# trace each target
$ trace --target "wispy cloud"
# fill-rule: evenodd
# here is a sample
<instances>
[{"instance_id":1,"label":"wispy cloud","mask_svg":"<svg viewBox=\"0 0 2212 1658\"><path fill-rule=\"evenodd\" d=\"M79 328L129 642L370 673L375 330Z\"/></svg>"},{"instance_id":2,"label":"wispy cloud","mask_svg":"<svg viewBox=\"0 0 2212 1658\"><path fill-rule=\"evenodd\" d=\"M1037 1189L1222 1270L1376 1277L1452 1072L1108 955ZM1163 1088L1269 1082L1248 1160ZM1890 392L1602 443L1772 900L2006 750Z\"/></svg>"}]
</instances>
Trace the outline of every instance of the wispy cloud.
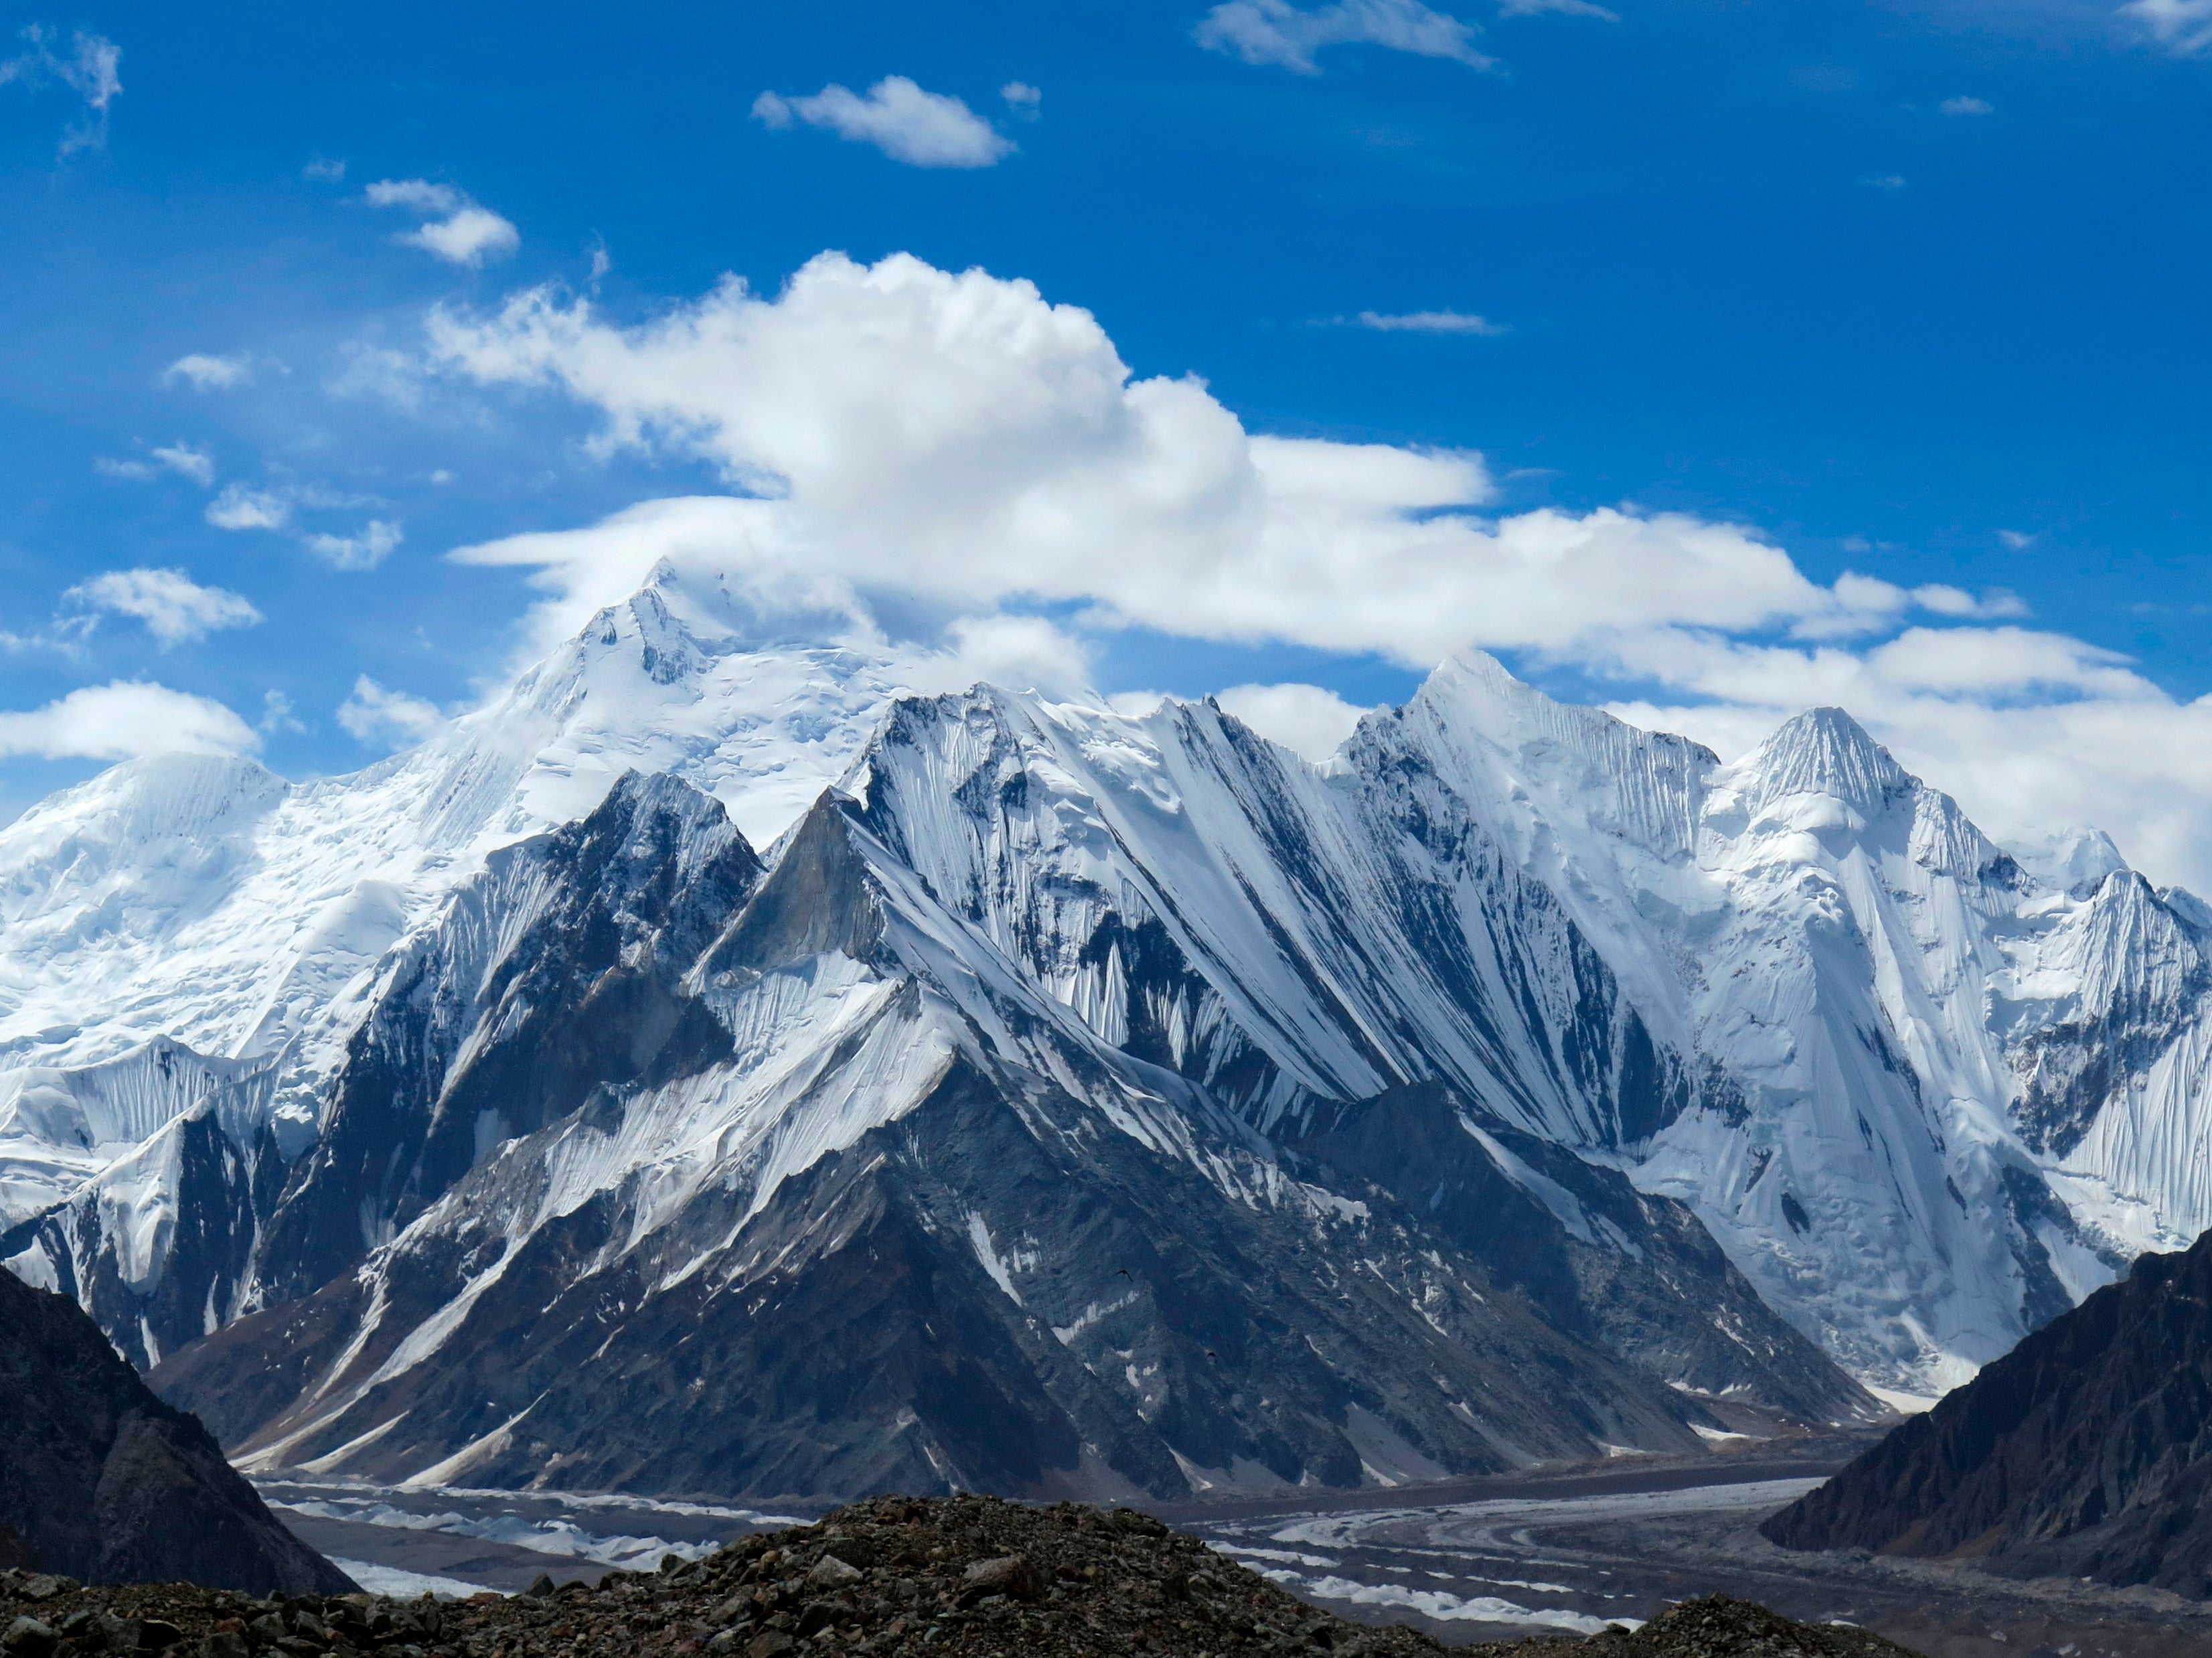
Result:
<instances>
[{"instance_id":1,"label":"wispy cloud","mask_svg":"<svg viewBox=\"0 0 2212 1658\"><path fill-rule=\"evenodd\" d=\"M1620 20L1618 14L1589 0L1502 0L1498 14L1504 17L1551 14L1590 17L1617 23Z\"/></svg>"},{"instance_id":2,"label":"wispy cloud","mask_svg":"<svg viewBox=\"0 0 2212 1658\"><path fill-rule=\"evenodd\" d=\"M91 613L118 615L139 619L165 649L201 638L214 631L257 625L264 619L260 612L243 596L222 588L199 585L180 569L141 568L106 572L68 590L64 598Z\"/></svg>"},{"instance_id":3,"label":"wispy cloud","mask_svg":"<svg viewBox=\"0 0 2212 1658\"><path fill-rule=\"evenodd\" d=\"M520 243L520 231L509 220L485 208L451 186L420 179L376 181L368 186L364 198L373 207L404 209L430 216L419 227L394 238L403 245L417 247L448 262L473 268L514 252Z\"/></svg>"},{"instance_id":4,"label":"wispy cloud","mask_svg":"<svg viewBox=\"0 0 2212 1658\"><path fill-rule=\"evenodd\" d=\"M1344 0L1304 10L1284 0L1225 0L1207 13L1194 34L1200 46L1239 58L1247 64L1282 67L1300 74L1320 74L1315 54L1331 46L1364 44L1417 55L1453 60L1482 70L1494 66L1494 60L1474 47L1476 27L1413 0Z\"/></svg>"},{"instance_id":5,"label":"wispy cloud","mask_svg":"<svg viewBox=\"0 0 2212 1658\"><path fill-rule=\"evenodd\" d=\"M311 181L324 182L343 182L346 175L347 163L342 159L331 159L316 155L302 168L302 177Z\"/></svg>"},{"instance_id":6,"label":"wispy cloud","mask_svg":"<svg viewBox=\"0 0 2212 1658\"><path fill-rule=\"evenodd\" d=\"M1036 119L1040 112L1042 94L1039 88L1018 80L1008 82L1000 88L1000 95L1012 113L1025 119Z\"/></svg>"},{"instance_id":7,"label":"wispy cloud","mask_svg":"<svg viewBox=\"0 0 2212 1658\"><path fill-rule=\"evenodd\" d=\"M137 481L151 481L169 472L204 487L211 487L216 475L213 457L208 453L180 440L173 445L152 448L146 460L99 457L93 465L104 476Z\"/></svg>"},{"instance_id":8,"label":"wispy cloud","mask_svg":"<svg viewBox=\"0 0 2212 1658\"><path fill-rule=\"evenodd\" d=\"M392 750L419 741L443 725L446 716L434 704L383 686L366 674L357 679L352 692L336 711L338 722L347 733L365 744Z\"/></svg>"},{"instance_id":9,"label":"wispy cloud","mask_svg":"<svg viewBox=\"0 0 2212 1658\"><path fill-rule=\"evenodd\" d=\"M264 692L264 715L256 728L264 735L282 733L303 735L308 728L298 718L290 698L280 690L270 689Z\"/></svg>"},{"instance_id":10,"label":"wispy cloud","mask_svg":"<svg viewBox=\"0 0 2212 1658\"><path fill-rule=\"evenodd\" d=\"M404 527L396 521L372 518L356 532L343 534L295 526L295 511L358 509L375 500L311 486L290 485L257 489L236 483L227 485L205 509L206 521L223 530L290 533L302 548L336 570L358 571L374 569L404 542Z\"/></svg>"},{"instance_id":11,"label":"wispy cloud","mask_svg":"<svg viewBox=\"0 0 2212 1658\"><path fill-rule=\"evenodd\" d=\"M1859 181L1865 186L1887 192L1901 191L1908 187L1908 181L1903 175L1893 174L1865 177Z\"/></svg>"},{"instance_id":12,"label":"wispy cloud","mask_svg":"<svg viewBox=\"0 0 2212 1658\"><path fill-rule=\"evenodd\" d=\"M1967 118L1994 114L1994 105L1977 96L1961 95L1945 99L1938 107L1941 113L1948 117Z\"/></svg>"},{"instance_id":13,"label":"wispy cloud","mask_svg":"<svg viewBox=\"0 0 2212 1658\"><path fill-rule=\"evenodd\" d=\"M890 76L878 82L863 96L834 82L811 96L789 97L764 90L752 105L752 115L771 129L785 130L798 123L830 130L848 141L868 143L892 159L911 166L939 168L989 168L1018 148L975 113L959 97L928 92L904 76Z\"/></svg>"},{"instance_id":14,"label":"wispy cloud","mask_svg":"<svg viewBox=\"0 0 2212 1658\"><path fill-rule=\"evenodd\" d=\"M86 107L82 117L66 129L58 145L63 158L82 149L104 148L107 138L109 106L124 91L119 79L120 48L106 37L83 31L76 32L66 52L56 49L57 33L46 25L33 24L20 33L27 49L15 58L0 62L0 86L15 82L33 88L58 84L77 94Z\"/></svg>"},{"instance_id":15,"label":"wispy cloud","mask_svg":"<svg viewBox=\"0 0 2212 1658\"><path fill-rule=\"evenodd\" d=\"M2133 0L2120 8L2120 14L2139 24L2152 40L2179 56L2192 56L2212 51L2212 0Z\"/></svg>"},{"instance_id":16,"label":"wispy cloud","mask_svg":"<svg viewBox=\"0 0 2212 1658\"><path fill-rule=\"evenodd\" d=\"M404 540L404 532L397 523L373 519L356 534L347 536L316 533L304 537L301 544L310 552L336 569L345 570L367 570L380 565Z\"/></svg>"},{"instance_id":17,"label":"wispy cloud","mask_svg":"<svg viewBox=\"0 0 2212 1658\"><path fill-rule=\"evenodd\" d=\"M1377 332L1495 337L1509 332L1507 326L1478 314L1443 309L1401 314L1383 314L1368 309L1348 320L1351 325Z\"/></svg>"}]
</instances>

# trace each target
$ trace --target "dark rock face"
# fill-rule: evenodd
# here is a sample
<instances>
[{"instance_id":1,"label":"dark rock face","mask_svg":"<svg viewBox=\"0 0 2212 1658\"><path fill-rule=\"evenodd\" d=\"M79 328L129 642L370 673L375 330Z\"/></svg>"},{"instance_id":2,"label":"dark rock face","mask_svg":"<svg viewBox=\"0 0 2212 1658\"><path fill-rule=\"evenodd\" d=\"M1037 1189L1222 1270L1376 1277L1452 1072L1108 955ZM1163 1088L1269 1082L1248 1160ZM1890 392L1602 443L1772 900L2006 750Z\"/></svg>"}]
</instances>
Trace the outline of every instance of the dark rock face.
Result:
<instances>
[{"instance_id":1,"label":"dark rock face","mask_svg":"<svg viewBox=\"0 0 2212 1658\"><path fill-rule=\"evenodd\" d=\"M156 1374L170 1398L201 1399L253 1448L309 1429L285 1454L312 1458L400 1418L346 1465L364 1478L395 1479L495 1436L468 1465L469 1483L769 1496L965 1486L1029 1494L1132 1488L1175 1496L1191 1489L1177 1458L1217 1478L1358 1486L1364 1460L1437 1478L1585 1454L1587 1435L1691 1451L1695 1405L1601 1348L1564 1333L1379 1193L1360 1220L1255 1211L1216 1202L1194 1173L1113 1136L1096 1143L1077 1102L1045 1087L956 1065L921 1107L789 1181L768 1211L741 1228L744 1193L697 1205L643 1247L592 1271L624 1228L614 1204L591 1204L532 1237L448 1340L449 1362L372 1385L332 1412L413 1328L416 1285L426 1312L451 1292L450 1261L483 1258L504 1223L491 1180L459 1193L481 1228L396 1253L379 1324L347 1368L273 1420L237 1413L231 1381L295 1353L299 1308L277 1308L227 1328ZM327 1353L365 1323L364 1291L334 1284ZM978 1258L977 1228L1006 1254L1027 1256L1015 1301ZM1356 1236L1370 1269L1332 1282L1328 1256ZM651 1288L702 1254L716 1265L656 1294ZM1453 1406L1481 1400L1480 1423Z\"/></svg>"},{"instance_id":2,"label":"dark rock face","mask_svg":"<svg viewBox=\"0 0 2212 1658\"><path fill-rule=\"evenodd\" d=\"M1711 1398L1735 1390L1802 1421L1833 1420L1854 1411L1856 1392L1814 1344L1768 1308L1684 1204L1638 1192L1620 1172L1594 1165L1505 1123L1433 1082L1395 1090L1373 1100L1320 1106L1290 1147L1324 1167L1372 1184L1482 1265L1497 1283L1524 1296L1564 1332L1618 1355L1651 1376Z\"/></svg>"},{"instance_id":3,"label":"dark rock face","mask_svg":"<svg viewBox=\"0 0 2212 1658\"><path fill-rule=\"evenodd\" d=\"M110 1582L190 1581L256 1591L343 1593L352 1587L343 1574L282 1527L198 1422L158 1400L76 1304L0 1274L0 1565Z\"/></svg>"},{"instance_id":4,"label":"dark rock face","mask_svg":"<svg viewBox=\"0 0 2212 1658\"><path fill-rule=\"evenodd\" d=\"M293 1173L258 1253L263 1295L275 1300L311 1293L434 1203L500 1141L533 1131L575 1109L593 1087L625 1084L728 1047L721 1032L674 987L758 878L760 860L715 801L672 777L629 773L588 818L494 854L484 874L458 895L443 922L392 967L376 1011L356 1036L319 1144Z\"/></svg>"},{"instance_id":5,"label":"dark rock face","mask_svg":"<svg viewBox=\"0 0 2212 1658\"><path fill-rule=\"evenodd\" d=\"M2183 1253L2142 1257L2128 1279L2103 1289L2034 1334L1924 1415L1906 1423L1824 1485L1765 1523L1770 1539L1798 1549L1860 1547L1909 1557L1974 1556L2013 1574L2081 1576L2114 1585L2148 1584L2199 1597L2212 1590L2212 1234Z\"/></svg>"}]
</instances>

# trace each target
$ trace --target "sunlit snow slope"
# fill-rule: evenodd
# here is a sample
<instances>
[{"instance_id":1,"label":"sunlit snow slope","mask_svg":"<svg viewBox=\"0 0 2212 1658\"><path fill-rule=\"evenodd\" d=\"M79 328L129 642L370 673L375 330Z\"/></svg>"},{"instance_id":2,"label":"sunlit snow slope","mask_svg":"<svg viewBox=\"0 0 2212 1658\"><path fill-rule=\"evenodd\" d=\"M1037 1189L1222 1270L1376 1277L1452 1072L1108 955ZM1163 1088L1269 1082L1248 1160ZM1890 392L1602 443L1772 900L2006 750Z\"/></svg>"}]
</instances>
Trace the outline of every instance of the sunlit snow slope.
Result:
<instances>
[{"instance_id":1,"label":"sunlit snow slope","mask_svg":"<svg viewBox=\"0 0 2212 1658\"><path fill-rule=\"evenodd\" d=\"M1449 663L1316 768L1200 703L1135 717L992 688L918 698L889 649L798 643L718 589L662 571L477 715L357 777L289 785L250 763L169 757L120 765L0 831L0 1253L21 1276L75 1291L121 1346L273 1461L512 1478L538 1447L577 1481L675 1479L611 1451L633 1399L615 1355L740 1306L798 1321L866 1236L951 1300L941 1321L963 1330L1039 1435L1018 1486L1335 1481L1670 1441L1731 1388L1803 1419L1862 1409L1793 1329L1868 1384L1923 1395L1954 1385L2146 1248L2184 1242L2212 1222L2212 917L2189 894L2154 890L2091 832L2008 855L1836 710L1802 714L1741 762L1545 698L1480 655ZM1106 1216L1252 1266L1207 1292L1218 1330L1304 1324L1322 1364L1280 1421L1205 1376L1224 1350L1179 1345L1161 1265L1103 1283L1077 1241ZM891 1343L887 1417L855 1417L845 1460L780 1461L768 1428L684 1476L734 1491L977 1469L983 1436L928 1415L920 1358ZM546 1324L541 1387L526 1399L482 1375L529 1295L577 1309ZM1586 1376L1571 1405L1472 1365L1483 1341ZM1376 1394L1374 1371L1411 1365L1457 1407ZM723 1381L800 1385L727 1335ZM1356 1318L1322 1289L1350 1272L1392 1287ZM224 1399L240 1352L276 1380Z\"/></svg>"}]
</instances>

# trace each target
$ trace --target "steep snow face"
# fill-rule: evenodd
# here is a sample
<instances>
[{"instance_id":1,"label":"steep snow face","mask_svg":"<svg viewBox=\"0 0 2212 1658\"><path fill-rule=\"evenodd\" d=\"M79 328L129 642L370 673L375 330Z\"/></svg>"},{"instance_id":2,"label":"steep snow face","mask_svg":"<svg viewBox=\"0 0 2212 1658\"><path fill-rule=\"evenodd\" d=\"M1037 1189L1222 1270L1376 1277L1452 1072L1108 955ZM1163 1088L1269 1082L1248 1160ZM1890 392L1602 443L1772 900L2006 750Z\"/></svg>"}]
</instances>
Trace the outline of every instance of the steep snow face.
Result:
<instances>
[{"instance_id":1,"label":"steep snow face","mask_svg":"<svg viewBox=\"0 0 2212 1658\"><path fill-rule=\"evenodd\" d=\"M2005 1169L2033 1167L2011 1143L2004 1116L2010 1080L1986 1018L1993 978L2004 966L1994 937L2016 911L2027 883L1945 797L1922 788L1845 715L1825 709L1791 720L1744 762L1713 772L1701 812L1698 867L1729 898L1692 985L1701 1047L1743 1087L1747 1116L1741 1125L1686 1121L1645 1169L1654 1189L1698 1190L1700 1212L1744 1268L1774 1300L1796 1299L1826 1344L1863 1375L1915 1392L1942 1391L2006 1349L2048 1309L2033 1304L2050 1268L2012 1210Z\"/></svg>"},{"instance_id":2,"label":"steep snow face","mask_svg":"<svg viewBox=\"0 0 2212 1658\"><path fill-rule=\"evenodd\" d=\"M863 802L862 820L928 891L1109 1043L1194 1080L1267 1133L1305 1116L1314 1100L1362 1099L1411 1082L1443 1080L1517 1125L1566 1145L1609 1148L1644 1137L1695 1092L1676 1055L1655 1045L1638 1010L1560 905L1477 822L1446 814L1438 791L1390 766L1323 773L1205 705L1169 704L1141 721L981 689L961 696L902 703L845 789Z\"/></svg>"},{"instance_id":3,"label":"steep snow face","mask_svg":"<svg viewBox=\"0 0 2212 1658\"><path fill-rule=\"evenodd\" d=\"M1839 710L1808 711L1733 766L1679 739L1638 732L1597 711L1559 707L1479 657L1445 665L1406 710L1370 716L1340 763L1377 777L1425 768L1558 894L1662 1044L1694 1056L1704 1092L1634 1153L1638 1183L1686 1199L1765 1295L1867 1381L1924 1395L1954 1385L2148 1247L2172 1247L2205 1224L2212 1133L2202 906L2123 873L2106 837L2077 830L2045 848L2045 883L1985 838L1949 798L1918 783Z\"/></svg>"},{"instance_id":4,"label":"steep snow face","mask_svg":"<svg viewBox=\"0 0 2212 1658\"><path fill-rule=\"evenodd\" d=\"M898 684L886 651L789 644L737 599L664 570L632 600L604 613L495 702L409 753L352 777L289 785L250 761L174 756L130 762L50 799L0 832L0 1223L58 1198L131 1142L101 1153L66 1122L48 1139L51 1112L12 1103L49 1084L46 1073L102 1064L159 1039L207 1058L273 1065L266 1107L289 1153L307 1141L392 948L422 929L494 850L587 814L625 770L675 772L720 797L750 836L772 838L852 762Z\"/></svg>"}]
</instances>

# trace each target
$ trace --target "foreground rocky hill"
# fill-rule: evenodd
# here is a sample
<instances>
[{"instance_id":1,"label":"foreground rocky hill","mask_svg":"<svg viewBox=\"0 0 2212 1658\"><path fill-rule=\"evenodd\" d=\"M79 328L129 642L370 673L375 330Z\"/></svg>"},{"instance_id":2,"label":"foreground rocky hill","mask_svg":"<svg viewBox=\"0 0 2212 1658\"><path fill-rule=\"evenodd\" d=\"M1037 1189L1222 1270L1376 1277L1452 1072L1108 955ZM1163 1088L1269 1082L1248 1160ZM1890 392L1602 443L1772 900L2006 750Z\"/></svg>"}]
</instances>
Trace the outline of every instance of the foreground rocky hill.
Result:
<instances>
[{"instance_id":1,"label":"foreground rocky hill","mask_svg":"<svg viewBox=\"0 0 2212 1658\"><path fill-rule=\"evenodd\" d=\"M1761 1527L1772 1541L1796 1549L1860 1547L1905 1557L1971 1556L2019 1576L2072 1576L2118 1586L2148 1584L2196 1597L2212 1590L2212 1509L2203 1501L2212 1480L2212 1232L2185 1253L2142 1257L2126 1281L2106 1289L2037 1333L1923 1416L1909 1420L1824 1484Z\"/></svg>"},{"instance_id":2,"label":"foreground rocky hill","mask_svg":"<svg viewBox=\"0 0 2212 1658\"><path fill-rule=\"evenodd\" d=\"M179 1578L255 1591L343 1593L351 1581L283 1529L197 1420L157 1399L76 1305L0 1273L0 1565L126 1582Z\"/></svg>"},{"instance_id":3,"label":"foreground rocky hill","mask_svg":"<svg viewBox=\"0 0 2212 1658\"><path fill-rule=\"evenodd\" d=\"M374 1652L386 1658L524 1658L703 1653L775 1658L799 1650L973 1657L1077 1658L1079 1655L1332 1654L1340 1658L1425 1658L1448 1649L1405 1625L1372 1628L1323 1613L1146 1515L1066 1505L1041 1509L969 1496L948 1499L883 1498L837 1511L816 1526L755 1536L697 1564L669 1557L657 1575L611 1574L593 1589L579 1583L506 1599L487 1594L465 1602L396 1601L362 1594L259 1599L181 1586L91 1591L53 1577L0 1576L0 1620L11 1658L72 1658L73 1654L173 1654L177 1658L297 1658ZM1904 1648L1856 1629L1799 1625L1747 1604L1717 1597L1681 1605L1638 1631L1610 1631L1574 1648L1607 1658L1911 1658ZM1474 1649L1490 1656L1560 1651L1559 1643L1516 1641Z\"/></svg>"}]
</instances>

